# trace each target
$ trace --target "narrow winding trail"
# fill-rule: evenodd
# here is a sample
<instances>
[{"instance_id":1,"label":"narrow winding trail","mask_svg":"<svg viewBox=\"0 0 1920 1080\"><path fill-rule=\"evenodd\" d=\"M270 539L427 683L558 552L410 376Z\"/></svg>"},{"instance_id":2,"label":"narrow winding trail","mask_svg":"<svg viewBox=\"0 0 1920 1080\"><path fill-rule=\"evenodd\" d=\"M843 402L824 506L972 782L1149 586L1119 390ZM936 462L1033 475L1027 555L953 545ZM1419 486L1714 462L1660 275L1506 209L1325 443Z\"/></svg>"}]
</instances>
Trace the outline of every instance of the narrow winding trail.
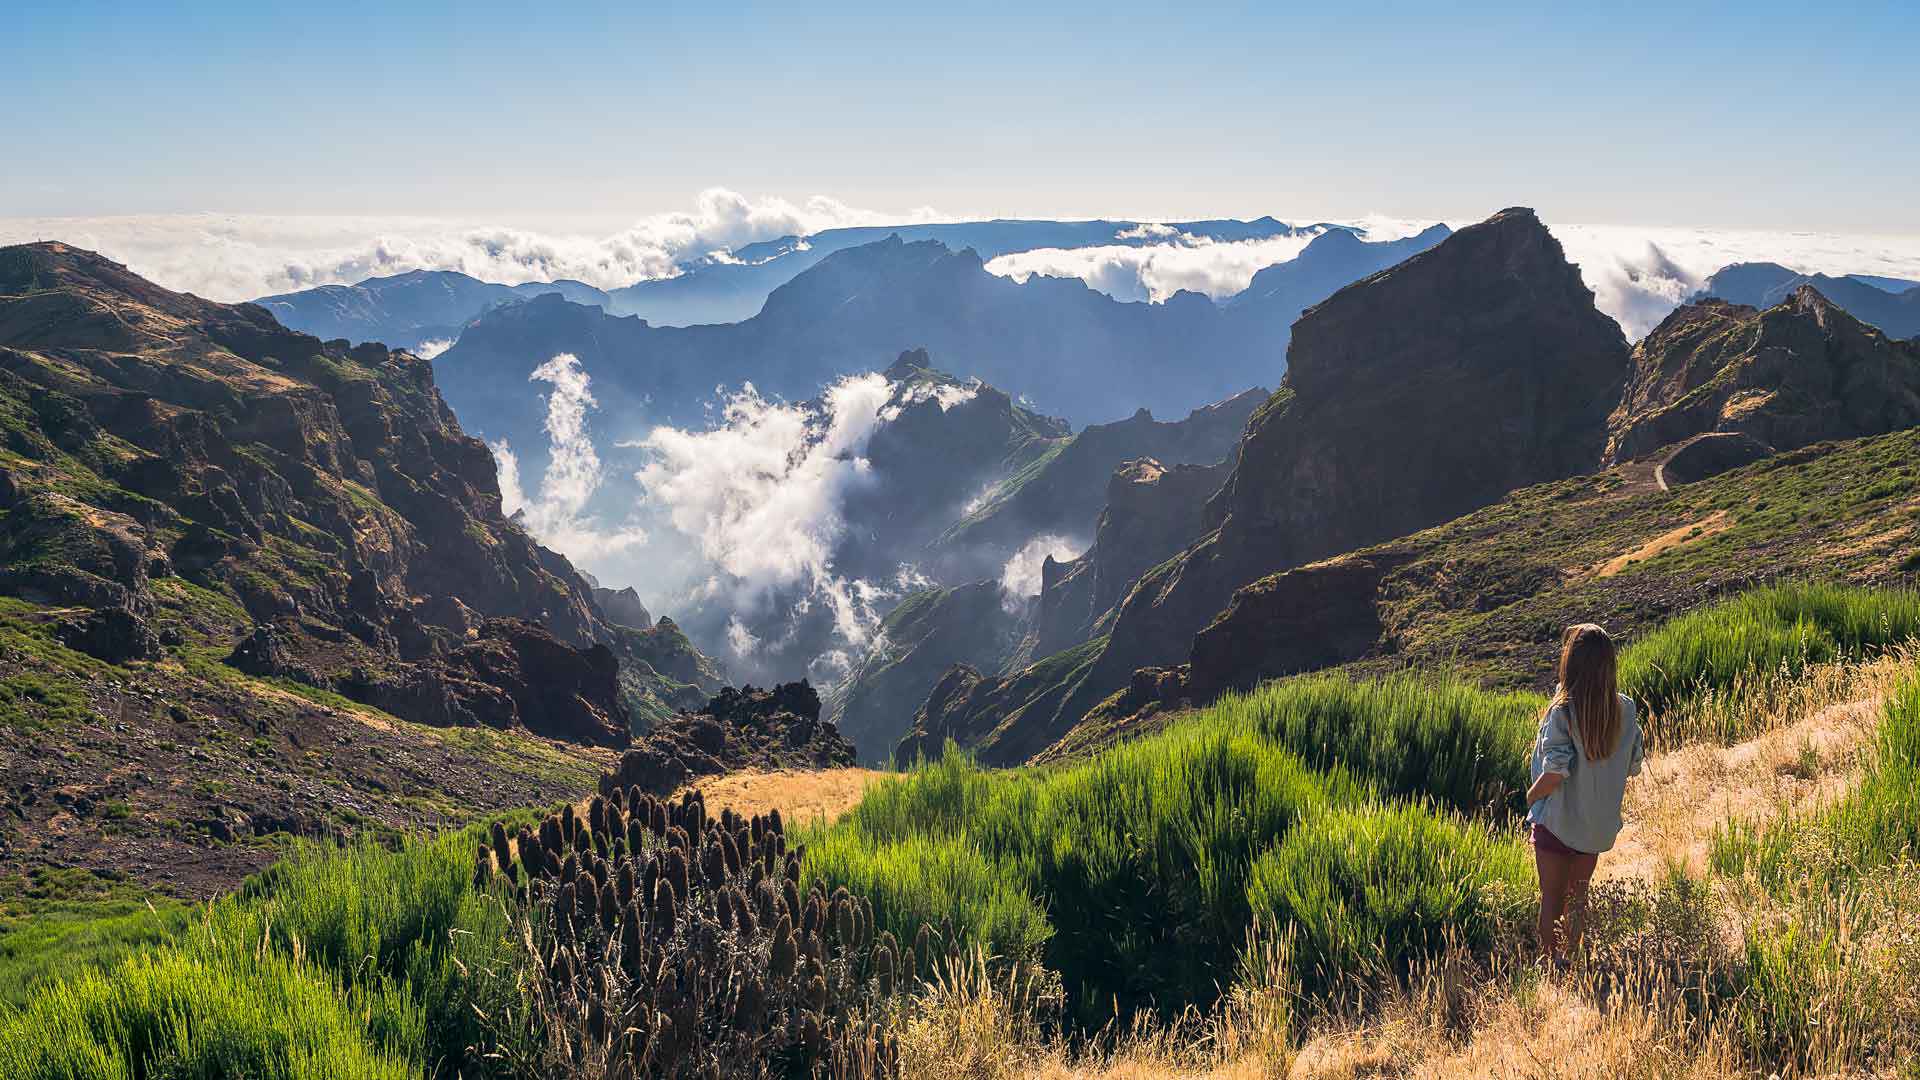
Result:
<instances>
[{"instance_id":1,"label":"narrow winding trail","mask_svg":"<svg viewBox=\"0 0 1920 1080\"><path fill-rule=\"evenodd\" d=\"M1876 694L1822 708L1810 715L1732 745L1697 743L1649 758L1641 775L1630 782L1623 813L1626 823L1613 850L1601 858L1596 876L1601 880L1656 879L1674 864L1696 875L1704 871L1715 830L1729 821L1802 811L1842 794L1855 780L1879 717L1881 697Z\"/></svg>"}]
</instances>

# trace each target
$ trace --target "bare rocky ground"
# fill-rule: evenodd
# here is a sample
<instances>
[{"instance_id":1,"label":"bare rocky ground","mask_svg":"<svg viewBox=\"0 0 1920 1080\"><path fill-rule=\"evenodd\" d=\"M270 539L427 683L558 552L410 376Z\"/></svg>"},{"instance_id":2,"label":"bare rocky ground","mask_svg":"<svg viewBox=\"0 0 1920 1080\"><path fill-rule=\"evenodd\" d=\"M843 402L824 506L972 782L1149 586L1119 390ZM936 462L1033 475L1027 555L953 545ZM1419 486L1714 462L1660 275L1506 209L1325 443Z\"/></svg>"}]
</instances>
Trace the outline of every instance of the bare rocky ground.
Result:
<instances>
[{"instance_id":1,"label":"bare rocky ground","mask_svg":"<svg viewBox=\"0 0 1920 1080\"><path fill-rule=\"evenodd\" d=\"M431 728L304 689L253 678L190 654L117 666L99 664L51 644L11 634L0 648L0 684L10 698L0 730L0 893L26 887L46 872L77 869L182 898L209 898L268 865L294 837L340 839L446 827L514 807L550 804L577 796L616 758L614 752L487 728ZM13 613L14 625L46 615Z\"/></svg>"}]
</instances>

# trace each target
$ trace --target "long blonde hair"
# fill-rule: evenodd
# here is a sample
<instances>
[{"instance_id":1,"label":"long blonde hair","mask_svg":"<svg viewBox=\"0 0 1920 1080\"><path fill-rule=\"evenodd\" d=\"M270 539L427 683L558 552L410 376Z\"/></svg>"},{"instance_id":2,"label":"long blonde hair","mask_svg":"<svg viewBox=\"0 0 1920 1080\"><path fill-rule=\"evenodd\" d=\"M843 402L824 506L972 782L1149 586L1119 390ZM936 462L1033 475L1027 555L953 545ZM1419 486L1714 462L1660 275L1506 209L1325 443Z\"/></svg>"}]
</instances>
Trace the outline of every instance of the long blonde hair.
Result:
<instances>
[{"instance_id":1,"label":"long blonde hair","mask_svg":"<svg viewBox=\"0 0 1920 1080\"><path fill-rule=\"evenodd\" d=\"M1558 667L1558 684L1548 709L1569 705L1582 752L1589 761L1606 760L1617 750L1622 734L1622 712L1617 691L1617 659L1615 645L1604 629L1597 624L1585 623L1568 627L1564 632Z\"/></svg>"}]
</instances>

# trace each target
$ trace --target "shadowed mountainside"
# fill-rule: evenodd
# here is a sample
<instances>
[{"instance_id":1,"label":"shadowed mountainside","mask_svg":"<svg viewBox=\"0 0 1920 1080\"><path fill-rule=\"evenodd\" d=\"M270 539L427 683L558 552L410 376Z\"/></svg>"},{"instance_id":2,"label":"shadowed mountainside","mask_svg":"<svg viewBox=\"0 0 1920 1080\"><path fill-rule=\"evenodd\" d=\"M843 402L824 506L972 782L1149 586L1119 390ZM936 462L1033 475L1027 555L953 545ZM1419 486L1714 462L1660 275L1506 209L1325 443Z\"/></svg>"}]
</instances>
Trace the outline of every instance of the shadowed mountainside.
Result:
<instances>
[{"instance_id":1,"label":"shadowed mountainside","mask_svg":"<svg viewBox=\"0 0 1920 1080\"><path fill-rule=\"evenodd\" d=\"M1026 542L1038 538L1081 542L1103 519L1097 497L1117 469L1134 460L1160 467L1148 454L1163 458L1182 471L1195 462L1221 463L1236 445L1251 411L1267 394L1258 389L1198 410L1180 421L1157 422L1144 410L1124 422L1093 426L1070 438L1054 441L1028 465L1002 477L982 498L983 505L951 527L932 545L924 565L942 583L972 582L911 593L882 621L867 652L838 687L833 715L870 760L882 760L906 729L907 720L946 668L961 662L997 672L1024 663L1033 653L1035 599L1013 593L1025 587L1002 580ZM881 520L885 505L869 505L857 520ZM1059 566L1048 553L1039 567L1043 582ZM936 454L929 466L953 456ZM875 456L876 473L885 459Z\"/></svg>"},{"instance_id":2,"label":"shadowed mountainside","mask_svg":"<svg viewBox=\"0 0 1920 1080\"><path fill-rule=\"evenodd\" d=\"M1710 599L1777 578L1814 578L1868 584L1898 584L1920 569L1920 428L1865 438L1814 444L1691 484L1661 488L1652 458L1517 491L1492 506L1428 530L1250 582L1195 638L1185 665L1137 671L1126 691L1105 702L1041 757L1070 756L1152 727L1185 708L1266 679L1337 665L1365 674L1441 666L1492 686L1545 689L1552 672L1541 664L1566 624L1593 620L1626 637Z\"/></svg>"},{"instance_id":3,"label":"shadowed mountainside","mask_svg":"<svg viewBox=\"0 0 1920 1080\"><path fill-rule=\"evenodd\" d=\"M1102 698L1128 684L1135 669L1180 662L1197 633L1243 584L1282 569L1434 524L1492 502L1519 486L1590 470L1604 448L1606 419L1628 371L1628 349L1617 325L1594 308L1592 293L1532 211L1513 208L1457 233L1431 250L1343 290L1306 313L1294 328L1287 379L1251 421L1232 475L1207 507L1210 533L1133 584L1095 655L1051 658L1043 666L1067 685L1019 673L975 686L908 738L912 750L935 752L948 736L972 746L989 762L1017 761L1045 749ZM1009 702L1007 690L1025 684L1036 695Z\"/></svg>"}]
</instances>

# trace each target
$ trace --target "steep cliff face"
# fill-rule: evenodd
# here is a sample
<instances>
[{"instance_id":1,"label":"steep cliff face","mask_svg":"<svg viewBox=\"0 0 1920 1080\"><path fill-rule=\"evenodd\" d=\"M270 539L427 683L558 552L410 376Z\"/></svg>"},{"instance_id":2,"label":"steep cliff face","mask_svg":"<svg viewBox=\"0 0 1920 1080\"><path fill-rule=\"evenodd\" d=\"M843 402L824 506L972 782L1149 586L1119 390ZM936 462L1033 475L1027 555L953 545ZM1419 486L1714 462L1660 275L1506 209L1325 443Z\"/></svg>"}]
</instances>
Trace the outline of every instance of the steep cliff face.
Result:
<instances>
[{"instance_id":1,"label":"steep cliff face","mask_svg":"<svg viewBox=\"0 0 1920 1080\"><path fill-rule=\"evenodd\" d=\"M1164 466L1214 465L1230 455L1244 433L1249 417L1271 392L1260 386L1198 409L1178 421L1159 421L1144 407L1127 420L1089 426L1027 469L1020 470L987 492L981 504L947 530L938 543L945 550L986 543L1003 549L1016 547L1036 534L1051 533L1085 539L1095 527L1105 503L1113 470L1135 459L1150 458Z\"/></svg>"},{"instance_id":2,"label":"steep cliff face","mask_svg":"<svg viewBox=\"0 0 1920 1080\"><path fill-rule=\"evenodd\" d=\"M1714 299L1680 307L1634 348L1632 374L1622 400L1611 419L1606 459L1616 463L1707 433L1739 434L1774 450L1787 450L1824 440L1865 436L1901 429L1920 422L1920 345L1894 340L1838 307L1812 286L1803 284L1777 305L1761 310Z\"/></svg>"},{"instance_id":3,"label":"steep cliff face","mask_svg":"<svg viewBox=\"0 0 1920 1080\"><path fill-rule=\"evenodd\" d=\"M161 289L98 256L57 243L0 249L0 413L4 414L5 453L0 458L1 591L36 604L123 609L139 620L154 611L156 584L177 581L230 598L248 624L229 627L233 643L262 630L248 661L261 673L282 674L432 718L448 712L419 689L428 667L463 682L485 681L490 663L461 653L471 638L513 642L510 653L541 658L505 680L518 686L544 678L556 657L537 637L568 653L613 639L579 574L501 517L493 463L484 445L462 433L436 392L428 364L377 346L348 347L287 331L259 307L219 305ZM581 657L598 674L564 693L519 695L540 708L484 708L463 712L600 743L625 740L626 712L610 696L612 657ZM541 624L540 631L489 632L493 617Z\"/></svg>"},{"instance_id":4,"label":"steep cliff face","mask_svg":"<svg viewBox=\"0 0 1920 1080\"><path fill-rule=\"evenodd\" d=\"M1606 420L1626 376L1629 352L1617 324L1599 312L1577 270L1531 210L1511 209L1457 233L1433 249L1339 292L1296 323L1284 387L1252 421L1233 474L1210 507L1217 530L1136 586L1115 621L1112 644L1096 671L1104 686L1119 687L1134 668L1181 661L1198 631L1225 606L1235 588L1266 574L1448 520L1525 485L1594 469L1606 440Z\"/></svg>"},{"instance_id":5,"label":"steep cliff face","mask_svg":"<svg viewBox=\"0 0 1920 1080\"><path fill-rule=\"evenodd\" d=\"M1209 503L1207 535L1136 581L1119 607L1104 648L1067 693L1044 692L1052 708L1021 707L1028 717L1020 746L1047 745L1102 698L1127 686L1137 668L1178 664L1187 659L1195 635L1225 607L1237 588L1262 576L1458 517L1520 486L1591 470L1606 444L1606 421L1628 372L1628 347L1616 323L1596 311L1591 291L1531 210L1511 209L1457 233L1423 254L1348 287L1305 313L1294 327L1283 387L1253 415L1230 478ZM948 720L948 729L976 730L981 724ZM1004 760L1001 750L988 747L982 756Z\"/></svg>"},{"instance_id":6,"label":"steep cliff face","mask_svg":"<svg viewBox=\"0 0 1920 1080\"><path fill-rule=\"evenodd\" d=\"M1080 644L1099 633L1128 588L1144 572L1182 550L1206 531L1205 507L1232 471L1231 460L1209 465L1165 465L1150 457L1122 464L1110 477L1093 545L1078 558L1062 563L1049 558L1043 565L1043 587L1036 618L1036 653L1048 655Z\"/></svg>"}]
</instances>

